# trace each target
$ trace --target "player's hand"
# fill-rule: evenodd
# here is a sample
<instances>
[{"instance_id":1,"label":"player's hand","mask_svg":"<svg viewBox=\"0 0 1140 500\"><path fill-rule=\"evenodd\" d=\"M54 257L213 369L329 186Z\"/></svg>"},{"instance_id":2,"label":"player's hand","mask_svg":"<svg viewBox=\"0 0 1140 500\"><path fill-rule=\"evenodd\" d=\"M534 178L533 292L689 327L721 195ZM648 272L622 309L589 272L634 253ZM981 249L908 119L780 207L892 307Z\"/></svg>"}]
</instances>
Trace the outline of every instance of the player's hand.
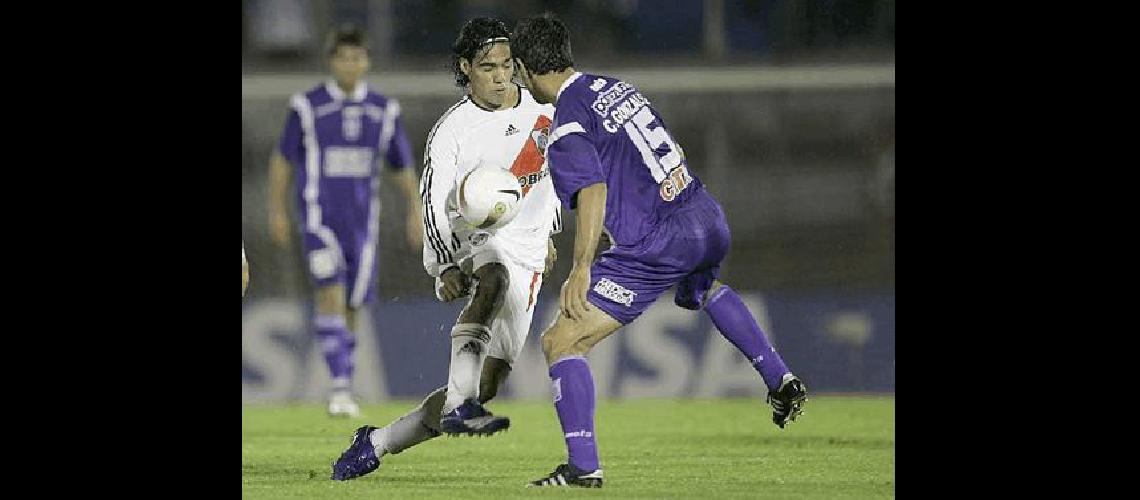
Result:
<instances>
[{"instance_id":1,"label":"player's hand","mask_svg":"<svg viewBox=\"0 0 1140 500\"><path fill-rule=\"evenodd\" d=\"M545 261L544 268L543 277L545 278L552 271L555 264L557 260L557 251L552 239L548 239L548 254Z\"/></svg>"},{"instance_id":2,"label":"player's hand","mask_svg":"<svg viewBox=\"0 0 1140 500\"><path fill-rule=\"evenodd\" d=\"M448 302L467 295L471 283L470 278L457 267L451 267L444 271L440 278L442 285L439 295L441 300Z\"/></svg>"},{"instance_id":3,"label":"player's hand","mask_svg":"<svg viewBox=\"0 0 1140 500\"><path fill-rule=\"evenodd\" d=\"M561 290L560 305L563 314L573 320L580 320L591 309L586 298L591 279L590 266L580 266L576 264L570 273Z\"/></svg>"},{"instance_id":4,"label":"player's hand","mask_svg":"<svg viewBox=\"0 0 1140 500\"><path fill-rule=\"evenodd\" d=\"M409 247L413 251L422 249L423 243L422 244L423 232L421 214L413 212L408 214L406 222L406 240Z\"/></svg>"},{"instance_id":5,"label":"player's hand","mask_svg":"<svg viewBox=\"0 0 1140 500\"><path fill-rule=\"evenodd\" d=\"M277 211L270 214L270 229L272 241L280 247L287 247L290 237L290 223L287 214Z\"/></svg>"}]
</instances>

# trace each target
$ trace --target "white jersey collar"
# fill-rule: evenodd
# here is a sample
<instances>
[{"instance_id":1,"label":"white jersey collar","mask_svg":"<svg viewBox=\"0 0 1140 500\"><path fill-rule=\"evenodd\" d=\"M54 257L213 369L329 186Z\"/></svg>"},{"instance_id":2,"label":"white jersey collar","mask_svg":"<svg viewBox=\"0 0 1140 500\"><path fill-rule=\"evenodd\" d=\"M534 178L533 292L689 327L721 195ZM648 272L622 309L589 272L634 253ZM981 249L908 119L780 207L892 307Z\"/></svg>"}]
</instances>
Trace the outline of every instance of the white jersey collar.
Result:
<instances>
[{"instance_id":1,"label":"white jersey collar","mask_svg":"<svg viewBox=\"0 0 1140 500\"><path fill-rule=\"evenodd\" d=\"M334 80L330 79L325 84L326 90L334 100L345 100L345 94L340 88ZM353 91L352 101L364 101L368 91L367 84L362 81L357 83L357 84Z\"/></svg>"}]
</instances>

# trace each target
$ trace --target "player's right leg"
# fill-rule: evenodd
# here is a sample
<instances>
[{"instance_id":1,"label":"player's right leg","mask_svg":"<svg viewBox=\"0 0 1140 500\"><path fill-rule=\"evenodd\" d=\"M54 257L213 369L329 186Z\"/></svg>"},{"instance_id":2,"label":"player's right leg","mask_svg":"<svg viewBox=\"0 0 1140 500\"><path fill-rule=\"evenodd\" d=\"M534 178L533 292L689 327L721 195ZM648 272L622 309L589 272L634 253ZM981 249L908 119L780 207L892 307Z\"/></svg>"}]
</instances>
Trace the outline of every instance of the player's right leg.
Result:
<instances>
[{"instance_id":1,"label":"player's right leg","mask_svg":"<svg viewBox=\"0 0 1140 500\"><path fill-rule=\"evenodd\" d=\"M452 341L447 394L443 405L440 427L443 432L450 435L489 435L509 427L509 418L502 416L496 416L485 409L479 401L479 390L484 361L487 356L493 318L501 307L510 283L510 277L505 265L500 262L481 260L477 254L473 260L474 293L451 332Z\"/></svg>"},{"instance_id":2,"label":"player's right leg","mask_svg":"<svg viewBox=\"0 0 1140 500\"><path fill-rule=\"evenodd\" d=\"M446 396L446 387L440 387L427 396L417 407L383 427L363 426L355 431L350 446L333 465L332 480L347 480L365 475L378 469L385 454L396 454L441 435L440 424L441 409ZM479 401L484 403L492 399L512 368L506 360L490 356L485 361L481 378Z\"/></svg>"},{"instance_id":3,"label":"player's right leg","mask_svg":"<svg viewBox=\"0 0 1140 500\"><path fill-rule=\"evenodd\" d=\"M385 454L396 454L441 435L440 425L441 411L446 395L446 387L440 387L431 393L414 409L383 427L363 426L355 431L350 446L333 465L332 480L348 480L368 474L378 469ZM479 401L484 404L493 398L511 371L511 365L505 360L489 355L485 361L481 378Z\"/></svg>"},{"instance_id":4,"label":"player's right leg","mask_svg":"<svg viewBox=\"0 0 1140 500\"><path fill-rule=\"evenodd\" d=\"M345 284L347 273L344 256L339 243L331 231L306 231L303 236L303 242L308 270L315 287L314 297L315 305L315 328L317 339L332 379L328 410L331 416L359 416L359 409L351 396L351 380L354 369L353 354L356 342L347 319L347 297Z\"/></svg>"}]
</instances>

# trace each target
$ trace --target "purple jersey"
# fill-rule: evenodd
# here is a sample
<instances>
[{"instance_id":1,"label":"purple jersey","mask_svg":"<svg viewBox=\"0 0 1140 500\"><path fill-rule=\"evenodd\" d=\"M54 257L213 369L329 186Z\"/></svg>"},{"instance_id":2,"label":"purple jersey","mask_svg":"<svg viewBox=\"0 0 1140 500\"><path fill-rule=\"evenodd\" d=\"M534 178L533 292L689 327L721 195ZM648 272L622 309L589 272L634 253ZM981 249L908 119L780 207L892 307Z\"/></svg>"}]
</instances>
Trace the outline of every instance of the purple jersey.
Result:
<instances>
[{"instance_id":1,"label":"purple jersey","mask_svg":"<svg viewBox=\"0 0 1140 500\"><path fill-rule=\"evenodd\" d=\"M298 195L302 207L312 203L319 203L326 213L321 216L353 220L360 214L367 214L376 188L374 181L378 178L380 158L384 158L392 169L402 169L412 164L412 149L403 131L399 103L359 84L353 96L347 96L333 82L327 82L304 93L293 96L290 105L291 109L279 145L280 152L296 167Z\"/></svg>"},{"instance_id":2,"label":"purple jersey","mask_svg":"<svg viewBox=\"0 0 1140 500\"><path fill-rule=\"evenodd\" d=\"M379 162L382 157L392 169L402 169L412 164L412 150L403 130L398 102L368 89L363 82L348 96L331 80L291 99L291 109L279 145L280 152L294 167L300 216L310 271L319 286L342 281L350 291L350 305L357 306L370 295L375 261L376 236L379 210Z\"/></svg>"},{"instance_id":3,"label":"purple jersey","mask_svg":"<svg viewBox=\"0 0 1140 500\"><path fill-rule=\"evenodd\" d=\"M576 194L580 189L605 181L608 190L604 227L616 245L632 245L640 241L702 188L701 182L689 172L684 154L649 101L633 85L610 77L576 73L562 85L555 103L556 109L548 153L551 175L558 196L567 207L574 208Z\"/></svg>"}]
</instances>

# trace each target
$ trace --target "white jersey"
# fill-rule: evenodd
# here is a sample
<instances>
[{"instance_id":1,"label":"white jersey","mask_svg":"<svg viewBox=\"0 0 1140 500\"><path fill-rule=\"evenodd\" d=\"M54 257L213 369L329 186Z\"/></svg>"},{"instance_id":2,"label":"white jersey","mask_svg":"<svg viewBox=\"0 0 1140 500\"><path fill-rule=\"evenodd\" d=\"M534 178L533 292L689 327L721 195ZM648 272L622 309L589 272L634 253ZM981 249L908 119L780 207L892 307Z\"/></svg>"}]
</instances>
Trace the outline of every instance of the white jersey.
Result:
<instances>
[{"instance_id":1,"label":"white jersey","mask_svg":"<svg viewBox=\"0 0 1140 500\"><path fill-rule=\"evenodd\" d=\"M536 271L544 270L549 235L561 231L560 205L553 188L545 158L554 106L537 104L527 89L519 87L520 102L512 108L495 111L482 109L467 95L442 115L429 134L425 151L425 165L421 180L425 228L423 255L424 266L429 275L437 277L449 267L456 266L484 246L493 247L516 263ZM518 214L509 224L492 232L472 229L460 219L455 198L457 184L470 170L486 166L496 166L512 173L519 181L524 196Z\"/></svg>"}]
</instances>

